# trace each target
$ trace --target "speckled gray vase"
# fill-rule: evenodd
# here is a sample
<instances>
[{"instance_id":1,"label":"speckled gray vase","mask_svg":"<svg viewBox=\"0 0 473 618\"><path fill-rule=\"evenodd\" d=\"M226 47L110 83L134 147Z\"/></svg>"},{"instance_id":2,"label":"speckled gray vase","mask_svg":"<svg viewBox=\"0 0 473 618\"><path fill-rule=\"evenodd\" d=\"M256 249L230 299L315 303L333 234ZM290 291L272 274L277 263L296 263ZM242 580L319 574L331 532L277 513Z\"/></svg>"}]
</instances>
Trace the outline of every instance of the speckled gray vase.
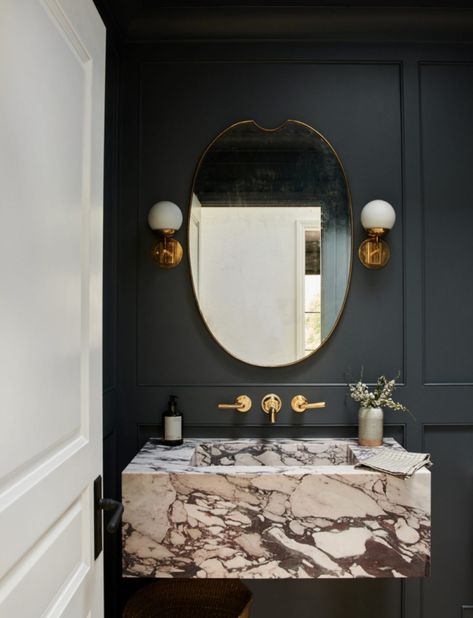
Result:
<instances>
[{"instance_id":1,"label":"speckled gray vase","mask_svg":"<svg viewBox=\"0 0 473 618\"><path fill-rule=\"evenodd\" d=\"M358 440L360 445L365 446L373 447L382 445L383 441L383 408L360 407L358 416L359 426Z\"/></svg>"}]
</instances>

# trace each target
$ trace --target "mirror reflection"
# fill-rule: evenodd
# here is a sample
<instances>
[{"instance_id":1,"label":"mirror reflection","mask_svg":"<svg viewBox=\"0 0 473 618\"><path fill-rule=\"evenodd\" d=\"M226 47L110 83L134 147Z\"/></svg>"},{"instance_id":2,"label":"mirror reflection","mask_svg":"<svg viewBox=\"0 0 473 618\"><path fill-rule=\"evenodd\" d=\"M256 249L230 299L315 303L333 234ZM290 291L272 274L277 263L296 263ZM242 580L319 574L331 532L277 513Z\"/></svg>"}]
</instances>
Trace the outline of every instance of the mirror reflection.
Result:
<instances>
[{"instance_id":1,"label":"mirror reflection","mask_svg":"<svg viewBox=\"0 0 473 618\"><path fill-rule=\"evenodd\" d=\"M275 130L262 129L253 121L240 122L223 132L209 147L200 161L194 180L189 222L189 252L194 289L200 310L207 327L219 344L235 357L250 364L270 367L286 365L300 361L320 348L335 328L345 302L351 273L352 237L351 205L347 181L341 164L333 148L321 134L303 123L291 120Z\"/></svg>"}]
</instances>

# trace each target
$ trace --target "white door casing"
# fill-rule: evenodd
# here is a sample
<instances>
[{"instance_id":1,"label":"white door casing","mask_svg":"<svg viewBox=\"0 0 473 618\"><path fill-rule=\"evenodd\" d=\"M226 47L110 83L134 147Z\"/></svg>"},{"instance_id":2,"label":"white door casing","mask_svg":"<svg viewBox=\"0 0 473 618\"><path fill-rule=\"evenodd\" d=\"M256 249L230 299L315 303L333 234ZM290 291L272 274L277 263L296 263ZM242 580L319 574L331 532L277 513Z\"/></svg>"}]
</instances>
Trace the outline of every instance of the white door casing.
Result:
<instances>
[{"instance_id":1,"label":"white door casing","mask_svg":"<svg viewBox=\"0 0 473 618\"><path fill-rule=\"evenodd\" d=\"M102 469L102 228L105 29L91 0L0 0L0 480L0 616L7 618L37 618L41 616L103 616L102 555L94 562L93 531L93 481Z\"/></svg>"}]
</instances>

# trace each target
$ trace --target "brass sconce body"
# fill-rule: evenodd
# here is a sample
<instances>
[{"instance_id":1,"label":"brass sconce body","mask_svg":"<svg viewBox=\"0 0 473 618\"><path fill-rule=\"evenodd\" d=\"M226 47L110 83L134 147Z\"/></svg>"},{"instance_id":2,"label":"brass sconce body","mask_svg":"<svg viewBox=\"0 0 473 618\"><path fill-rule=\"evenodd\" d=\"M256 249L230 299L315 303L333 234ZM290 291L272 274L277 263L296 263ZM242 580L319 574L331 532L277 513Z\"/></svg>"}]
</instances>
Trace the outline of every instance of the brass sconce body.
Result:
<instances>
[{"instance_id":1,"label":"brass sconce body","mask_svg":"<svg viewBox=\"0 0 473 618\"><path fill-rule=\"evenodd\" d=\"M154 261L158 263L161 268L169 269L175 267L181 262L183 254L182 244L173 237L175 230L170 229L161 230L163 237L152 247L151 254Z\"/></svg>"},{"instance_id":2,"label":"brass sconce body","mask_svg":"<svg viewBox=\"0 0 473 618\"><path fill-rule=\"evenodd\" d=\"M361 224L370 236L359 245L358 254L360 260L364 266L370 269L379 269L384 267L388 262L390 258L390 250L389 246L381 237L394 226L396 215L393 207L386 201L377 199L366 204L363 208L361 214Z\"/></svg>"},{"instance_id":3,"label":"brass sconce body","mask_svg":"<svg viewBox=\"0 0 473 618\"><path fill-rule=\"evenodd\" d=\"M182 224L182 213L179 207L172 202L166 201L162 201L153 205L148 214L148 222L151 229L162 236L160 239L153 247L151 253L153 259L161 268L168 269L174 268L182 261L183 251L181 244L173 236L180 228Z\"/></svg>"},{"instance_id":4,"label":"brass sconce body","mask_svg":"<svg viewBox=\"0 0 473 618\"><path fill-rule=\"evenodd\" d=\"M390 258L390 249L388 244L380 238L386 231L384 228L373 228L368 230L369 238L365 239L360 245L358 251L359 258L365 267L372 269L379 269L384 267L388 262Z\"/></svg>"}]
</instances>

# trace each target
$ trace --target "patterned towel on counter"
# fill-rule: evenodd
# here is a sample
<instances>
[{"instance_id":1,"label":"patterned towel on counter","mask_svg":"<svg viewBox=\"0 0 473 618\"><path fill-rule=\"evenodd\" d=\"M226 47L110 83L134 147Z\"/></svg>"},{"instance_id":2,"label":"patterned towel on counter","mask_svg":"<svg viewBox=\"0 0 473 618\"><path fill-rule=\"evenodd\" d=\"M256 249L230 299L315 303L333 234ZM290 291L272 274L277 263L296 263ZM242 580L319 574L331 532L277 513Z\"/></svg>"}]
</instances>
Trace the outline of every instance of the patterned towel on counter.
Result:
<instances>
[{"instance_id":1,"label":"patterned towel on counter","mask_svg":"<svg viewBox=\"0 0 473 618\"><path fill-rule=\"evenodd\" d=\"M372 455L357 463L355 467L360 467L365 466L375 470L401 477L408 478L412 476L416 471L425 466L430 467L433 465L430 459L430 454L422 453L413 453L389 448L381 447Z\"/></svg>"}]
</instances>

